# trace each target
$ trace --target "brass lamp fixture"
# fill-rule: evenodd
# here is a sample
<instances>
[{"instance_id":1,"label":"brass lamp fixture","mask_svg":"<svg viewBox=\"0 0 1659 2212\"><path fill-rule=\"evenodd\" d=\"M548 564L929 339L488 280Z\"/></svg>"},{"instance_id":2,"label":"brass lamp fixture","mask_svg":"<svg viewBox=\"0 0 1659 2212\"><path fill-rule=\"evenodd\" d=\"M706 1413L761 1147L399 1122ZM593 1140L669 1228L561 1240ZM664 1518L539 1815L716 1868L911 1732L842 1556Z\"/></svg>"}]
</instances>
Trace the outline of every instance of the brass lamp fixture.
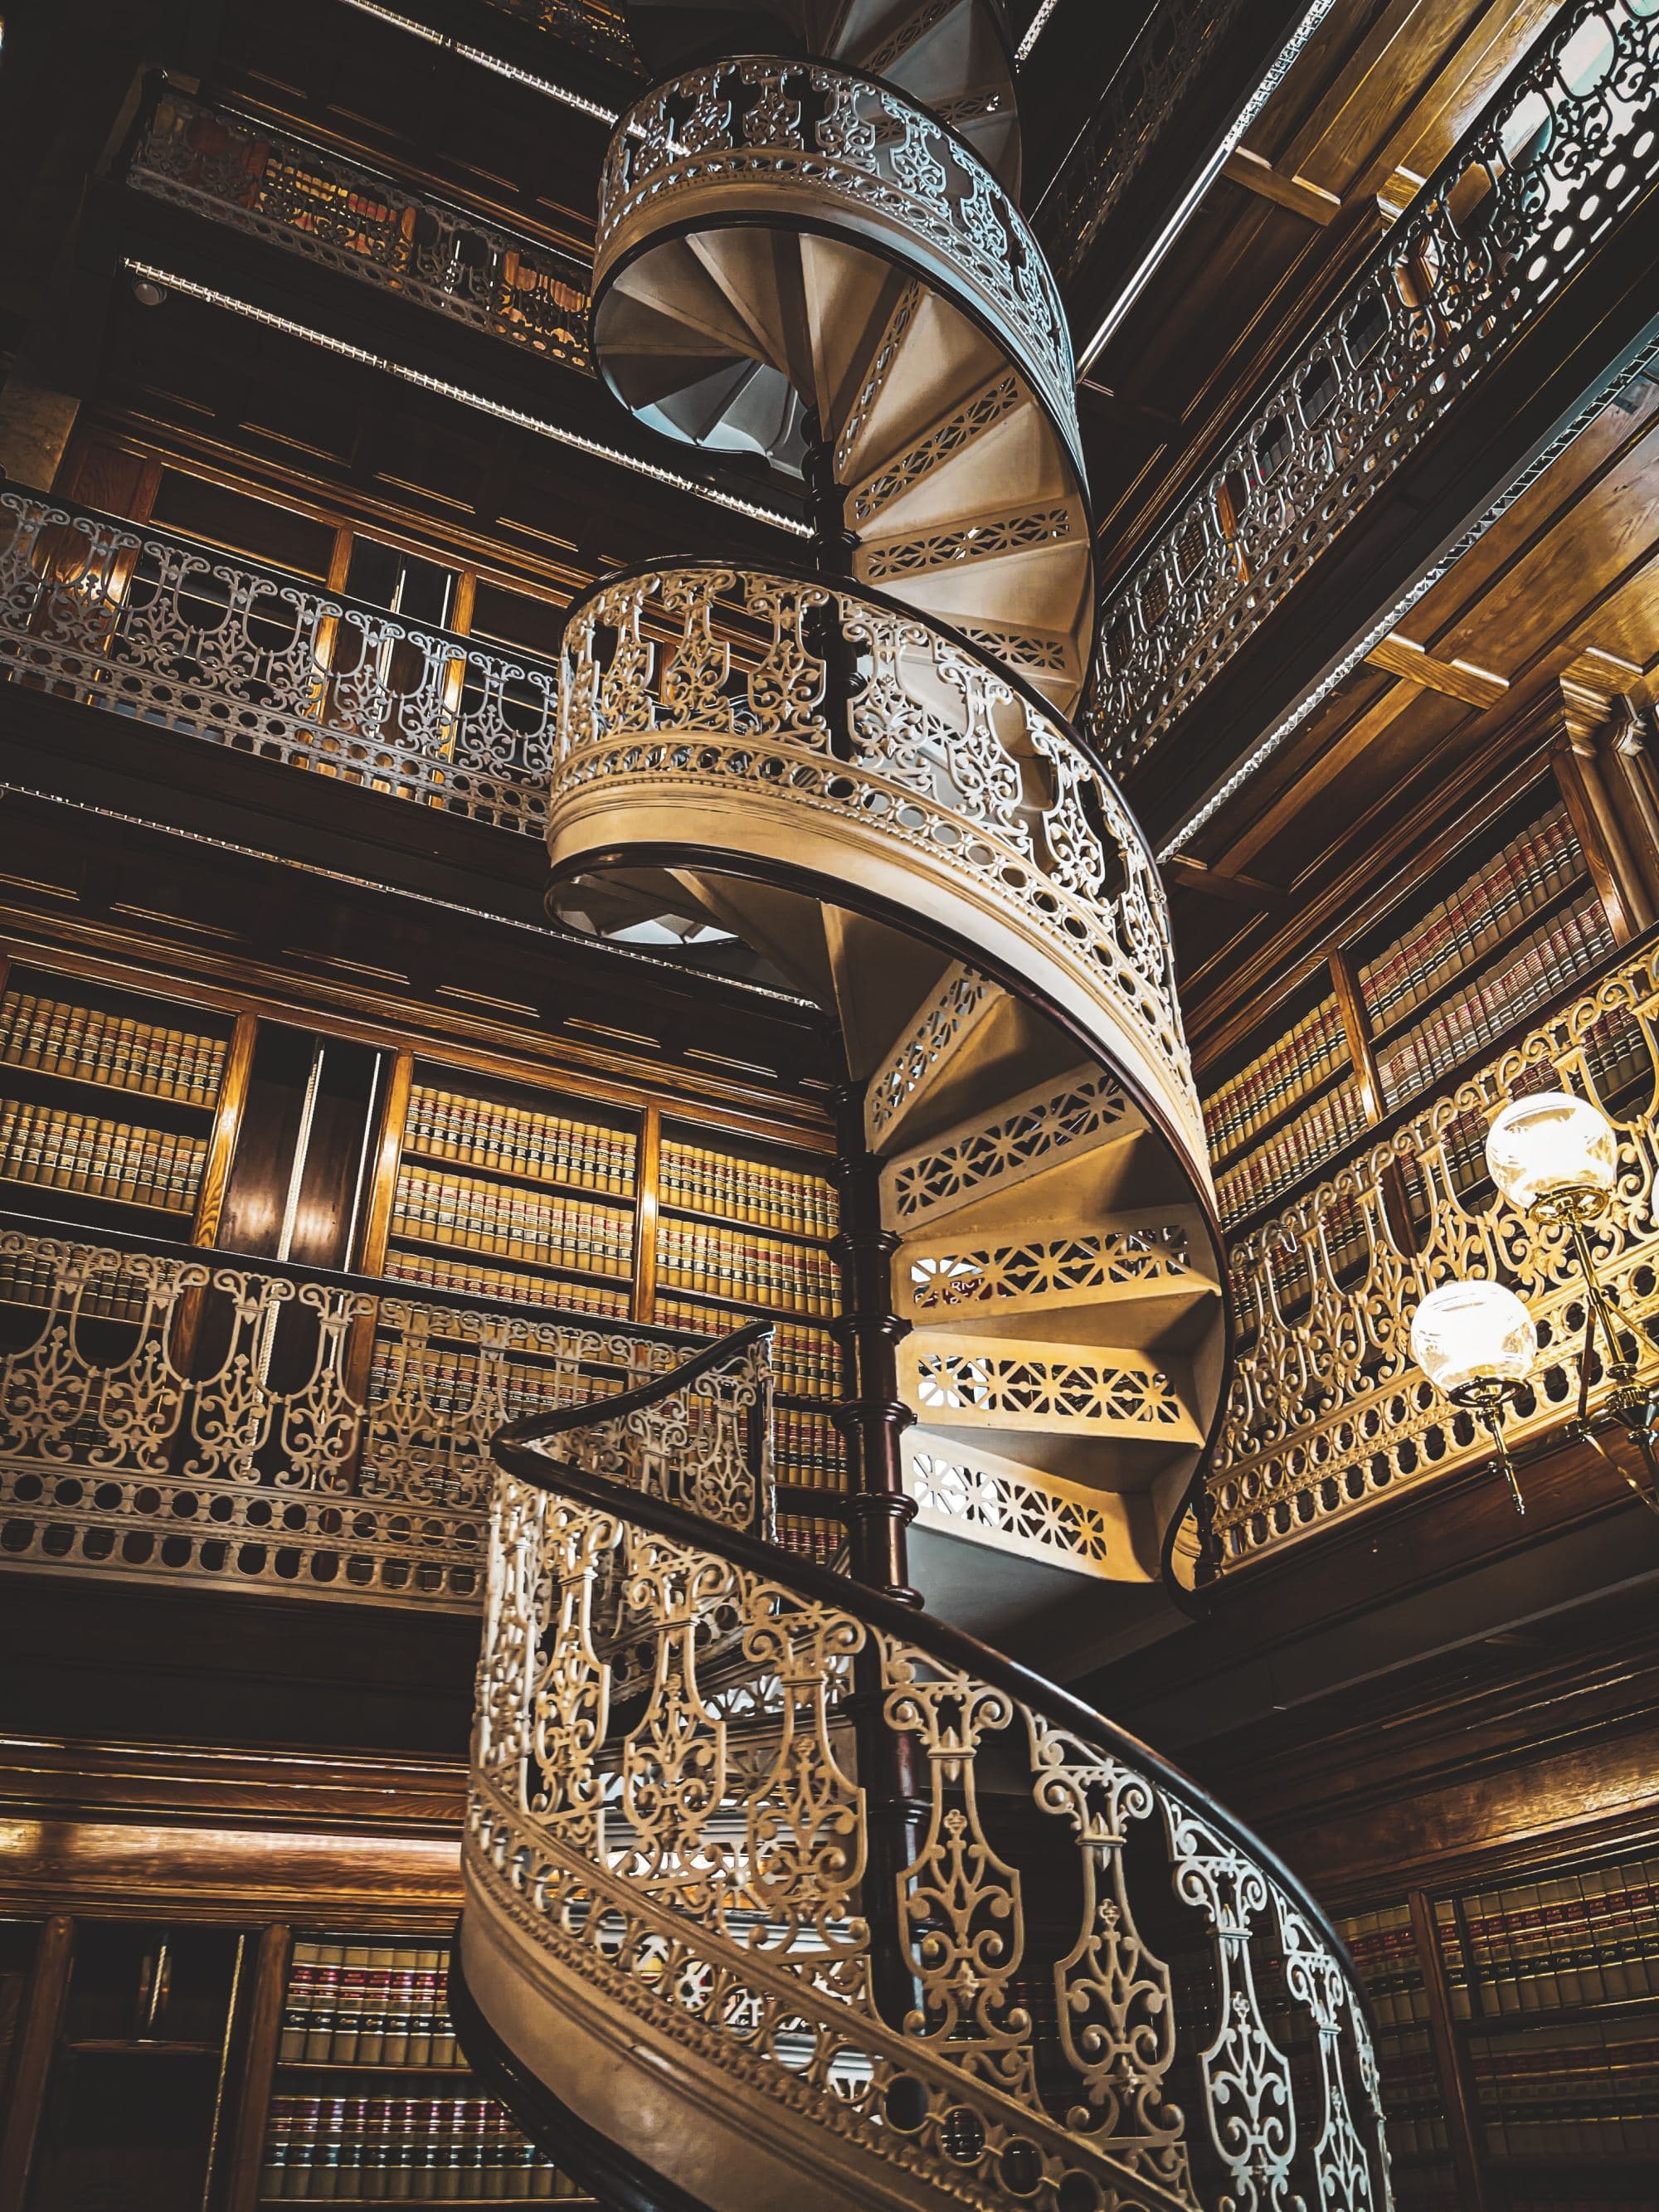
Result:
<instances>
[{"instance_id":1,"label":"brass lamp fixture","mask_svg":"<svg viewBox=\"0 0 1659 2212\"><path fill-rule=\"evenodd\" d=\"M1602 1281L1589 1228L1607 1211L1617 1174L1617 1140L1613 1127L1593 1103L1563 1090L1518 1097L1498 1113L1487 1133L1487 1168L1501 1196L1535 1223L1564 1228L1585 1288L1585 1318L1577 1409L1565 1433L1570 1441L1589 1441L1615 1467L1645 1505L1659 1514L1659 1365L1644 1383L1638 1378L1656 1350L1649 1326L1627 1327L1620 1314L1618 1292ZM1454 1403L1476 1413L1493 1439L1495 1462L1507 1480L1518 1513L1524 1510L1518 1468L1558 1448L1559 1439L1547 1438L1516 1454L1507 1446L1503 1423L1536 1364L1537 1327L1523 1301L1500 1283L1481 1279L1444 1283L1424 1298L1412 1321L1411 1353L1434 1385ZM1646 1486L1613 1460L1600 1440L1602 1431L1621 1429L1642 1451ZM1598 1329L1605 1345L1604 1372L1613 1387L1593 1414L1589 1407L1590 1372Z\"/></svg>"}]
</instances>

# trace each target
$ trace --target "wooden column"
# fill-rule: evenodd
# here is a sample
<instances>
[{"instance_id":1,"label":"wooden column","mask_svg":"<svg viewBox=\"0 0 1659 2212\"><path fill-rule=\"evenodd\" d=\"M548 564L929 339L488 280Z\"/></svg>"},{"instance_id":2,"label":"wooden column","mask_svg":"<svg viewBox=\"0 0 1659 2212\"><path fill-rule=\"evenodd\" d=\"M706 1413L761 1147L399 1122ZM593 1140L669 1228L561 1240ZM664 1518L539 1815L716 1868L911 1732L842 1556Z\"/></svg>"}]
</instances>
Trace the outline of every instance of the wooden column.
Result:
<instances>
[{"instance_id":1,"label":"wooden column","mask_svg":"<svg viewBox=\"0 0 1659 2212\"><path fill-rule=\"evenodd\" d=\"M199 1246L212 1246L216 1241L238 1134L248 1091L258 1030L258 1017L252 1012L244 1010L236 1018L218 1099L191 1241Z\"/></svg>"},{"instance_id":2,"label":"wooden column","mask_svg":"<svg viewBox=\"0 0 1659 2212\"><path fill-rule=\"evenodd\" d=\"M909 1327L892 1310L890 1261L900 1240L881 1223L878 1159L865 1147L863 1085L848 1084L837 1096L839 1152L836 1173L840 1194L840 1228L830 1248L840 1267L844 1312L830 1327L842 1349L848 1393L831 1413L848 1451L851 1565L855 1579L920 1607L922 1598L908 1583L906 1530L917 1509L904 1492L901 1436L915 1418L898 1396L895 1347Z\"/></svg>"},{"instance_id":3,"label":"wooden column","mask_svg":"<svg viewBox=\"0 0 1659 2212\"><path fill-rule=\"evenodd\" d=\"M1462 2041L1457 2033L1432 1905L1426 1893L1413 1891L1408 1899L1413 1937L1424 1977L1431 2044L1445 2097L1449 2140L1463 2195L1464 2212L1486 2212L1484 2166L1476 2104Z\"/></svg>"},{"instance_id":4,"label":"wooden column","mask_svg":"<svg viewBox=\"0 0 1659 2212\"><path fill-rule=\"evenodd\" d=\"M657 1255L657 1233L661 1140L661 1109L653 1103L646 1107L638 1135L635 1170L635 1236L633 1288L633 1319L639 1323L652 1323L655 1316Z\"/></svg>"},{"instance_id":5,"label":"wooden column","mask_svg":"<svg viewBox=\"0 0 1659 2212\"><path fill-rule=\"evenodd\" d=\"M278 2054L291 1945L291 1930L286 1923L267 1926L260 1938L249 2008L244 2063L230 2128L223 2203L226 2212L255 2212L258 2199L265 2128L273 2074Z\"/></svg>"},{"instance_id":6,"label":"wooden column","mask_svg":"<svg viewBox=\"0 0 1659 2212\"><path fill-rule=\"evenodd\" d=\"M1384 1110L1383 1094L1361 989L1351 955L1345 947L1331 946L1327 958L1349 1053L1367 1120L1372 1127L1382 1121Z\"/></svg>"},{"instance_id":7,"label":"wooden column","mask_svg":"<svg viewBox=\"0 0 1659 2212\"><path fill-rule=\"evenodd\" d=\"M1585 653L1570 665L1559 679L1559 734L1550 757L1558 785L1617 944L1626 945L1659 918L1659 799L1640 726L1627 703L1601 684L1617 682L1599 655Z\"/></svg>"},{"instance_id":8,"label":"wooden column","mask_svg":"<svg viewBox=\"0 0 1659 2212\"><path fill-rule=\"evenodd\" d=\"M68 1915L55 1915L45 1923L38 1945L18 2030L18 2045L10 2101L0 2141L0 2206L15 2207L23 2203L72 1962L74 1923Z\"/></svg>"}]
</instances>

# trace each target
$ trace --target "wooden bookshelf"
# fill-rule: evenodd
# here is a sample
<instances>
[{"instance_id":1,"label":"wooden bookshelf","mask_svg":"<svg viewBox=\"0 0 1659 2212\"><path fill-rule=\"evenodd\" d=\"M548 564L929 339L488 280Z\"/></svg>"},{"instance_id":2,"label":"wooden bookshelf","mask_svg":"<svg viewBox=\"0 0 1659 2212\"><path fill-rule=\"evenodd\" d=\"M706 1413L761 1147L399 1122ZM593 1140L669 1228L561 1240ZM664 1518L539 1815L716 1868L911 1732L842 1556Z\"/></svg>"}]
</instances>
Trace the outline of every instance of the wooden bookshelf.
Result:
<instances>
[{"instance_id":1,"label":"wooden bookshelf","mask_svg":"<svg viewBox=\"0 0 1659 2212\"><path fill-rule=\"evenodd\" d=\"M1534 781L1446 854L1434 872L1349 939L1338 940L1318 967L1206 1074L1203 1099L1224 1221L1236 1228L1315 1176L1382 1121L1448 1082L1613 951L1613 936L1566 807L1547 777ZM1638 1040L1610 1029L1604 1054L1634 1096L1648 1067ZM1482 1176L1477 1145L1459 1171L1475 1189Z\"/></svg>"},{"instance_id":2,"label":"wooden bookshelf","mask_svg":"<svg viewBox=\"0 0 1659 2212\"><path fill-rule=\"evenodd\" d=\"M710 1338L763 1317L775 1323L777 1467L787 1533L815 1558L839 1551L843 1531L824 1532L847 1482L842 1441L825 1410L843 1394L842 1353L831 1328L841 1306L836 1187L825 1152L790 1139L787 1120L699 1111L617 1080L549 1080L546 1069L457 1046L452 1057L410 1039L358 1032L286 1003L221 992L206 1007L114 985L28 951L0 975L14 1051L0 1038L0 1194L77 1226L144 1225L228 1252L362 1270L409 1292L458 1292L529 1315L648 1322ZM152 1124L188 1164L159 1206L107 1177L99 1191L6 1175L4 1115L22 1142L40 1119L108 1167L112 1153L104 1123ZM422 1385L435 1408L469 1399L475 1355L437 1333L422 1353ZM132 1081L97 1089L84 1080L88 1052L62 1038L114 1036L118 1022ZM504 1380L520 1412L556 1402L558 1377L516 1353ZM369 1389L389 1355L372 1324L351 1352L354 1387ZM0 1306L49 1304L52 1284L0 1270ZM62 1006L52 1054L71 1072L46 1065L42 1006ZM112 1321L127 1318L115 1278L97 1291ZM167 1037L168 1071L131 1040Z\"/></svg>"},{"instance_id":3,"label":"wooden bookshelf","mask_svg":"<svg viewBox=\"0 0 1659 2212\"><path fill-rule=\"evenodd\" d=\"M1474 2200L1508 2206L1523 2185L1528 2203L1550 2203L1549 2178L1637 2182L1659 2175L1659 1852L1550 1862L1522 1879L1506 1875L1440 1894L1388 1902L1338 1921L1376 2014L1381 2083L1401 2212L1438 2212ZM1584 2202L1587 2189L1559 2201Z\"/></svg>"},{"instance_id":4,"label":"wooden bookshelf","mask_svg":"<svg viewBox=\"0 0 1659 2212\"><path fill-rule=\"evenodd\" d=\"M198 1009L71 980L43 967L11 962L0 975L0 1189L63 1201L72 1218L118 1222L166 1220L169 1235L195 1220L204 1188L216 1115L231 1054L233 1024L204 1017Z\"/></svg>"},{"instance_id":5,"label":"wooden bookshelf","mask_svg":"<svg viewBox=\"0 0 1659 2212\"><path fill-rule=\"evenodd\" d=\"M364 2205L422 2200L479 2207L523 2202L592 2203L514 2127L502 2106L482 2092L459 2049L447 2006L450 1939L323 1931L297 1936L289 1956L258 2181L258 2205L325 2201Z\"/></svg>"}]
</instances>

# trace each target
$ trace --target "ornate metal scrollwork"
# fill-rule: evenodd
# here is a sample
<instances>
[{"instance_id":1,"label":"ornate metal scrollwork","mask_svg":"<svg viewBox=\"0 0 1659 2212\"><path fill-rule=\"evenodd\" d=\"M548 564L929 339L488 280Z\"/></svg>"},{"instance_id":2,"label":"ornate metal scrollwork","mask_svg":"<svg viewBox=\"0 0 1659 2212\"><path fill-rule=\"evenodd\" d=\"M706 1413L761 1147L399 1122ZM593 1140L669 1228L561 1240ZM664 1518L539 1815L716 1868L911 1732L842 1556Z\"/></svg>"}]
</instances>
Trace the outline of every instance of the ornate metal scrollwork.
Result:
<instances>
[{"instance_id":1,"label":"ornate metal scrollwork","mask_svg":"<svg viewBox=\"0 0 1659 2212\"><path fill-rule=\"evenodd\" d=\"M8 489L0 493L0 678L462 817L532 835L540 832L556 710L556 671L337 598L211 550Z\"/></svg>"},{"instance_id":2,"label":"ornate metal scrollwork","mask_svg":"<svg viewBox=\"0 0 1659 2212\"><path fill-rule=\"evenodd\" d=\"M574 607L565 635L557 754L549 806L551 835L599 783L635 795L672 789L687 801L786 787L796 808L822 812L960 872L980 896L1012 903L1025 925L1088 966L1091 984L1168 1079L1195 1136L1199 1124L1176 994L1165 902L1155 864L1118 794L1095 772L1058 715L950 633L885 601L786 574L708 567L659 569L599 586ZM824 705L830 686L818 617L831 610L856 663L844 733L833 731ZM734 617L757 617L760 641L726 642L716 624L717 611L729 637Z\"/></svg>"},{"instance_id":3,"label":"ornate metal scrollwork","mask_svg":"<svg viewBox=\"0 0 1659 2212\"><path fill-rule=\"evenodd\" d=\"M614 137L602 179L595 258L601 271L613 240L647 207L672 220L675 199L735 180L797 185L797 216L817 198L842 216L874 216L909 236L918 260L955 283L965 281L982 297L1011 352L1058 422L1076 437L1071 343L1063 306L1047 264L1018 208L965 143L929 112L890 87L819 62L744 58L721 61L660 84L628 111Z\"/></svg>"},{"instance_id":4,"label":"ornate metal scrollwork","mask_svg":"<svg viewBox=\"0 0 1659 2212\"><path fill-rule=\"evenodd\" d=\"M1659 164L1659 22L1642 0L1578 0L1553 18L1540 43L1507 82L1210 468L1204 486L1102 602L1092 721L1109 764L1121 775L1140 762L1322 555L1492 368L1525 337L1588 250L1609 251L1606 229L1652 186Z\"/></svg>"},{"instance_id":5,"label":"ornate metal scrollwork","mask_svg":"<svg viewBox=\"0 0 1659 2212\"><path fill-rule=\"evenodd\" d=\"M1291 2177L1319 2176L1316 2212L1388 2204L1379 2113L1346 2087L1372 2078L1362 2008L1340 1948L1287 1876L1152 1756L1061 1698L1051 1711L1024 1678L933 1624L793 1567L785 1556L560 1462L574 1425L563 1414L504 1441L465 1856L471 1904L528 1953L544 2001L614 2011L776 2130L860 2158L975 2212L1061 2212L1085 2202L1178 2211L1296 2212ZM1317 2071L1296 2079L1274 2034L1281 2016L1297 2046L1319 2050ZM1273 1945L1275 2012L1261 1998L1252 1946ZM606 1634L621 1591L629 1609L626 1646ZM1172 2092L1182 2066L1205 2110L1184 2110ZM872 1786L895 1771L912 1776L896 1801ZM879 2000L898 1978L909 2008Z\"/></svg>"},{"instance_id":6,"label":"ornate metal scrollwork","mask_svg":"<svg viewBox=\"0 0 1659 2212\"><path fill-rule=\"evenodd\" d=\"M586 339L587 269L546 246L410 191L384 176L276 130L164 88L159 90L127 169L128 184L146 195L189 210L355 279L404 296L446 318L592 374Z\"/></svg>"},{"instance_id":7,"label":"ornate metal scrollwork","mask_svg":"<svg viewBox=\"0 0 1659 2212\"><path fill-rule=\"evenodd\" d=\"M1598 1099L1620 1126L1621 1164L1613 1209L1595 1233L1605 1277L1635 1310L1648 1304L1659 1243L1655 1070L1659 1062L1659 957L1651 949L1629 958L1480 1073L1424 1106L1384 1142L1368 1146L1233 1245L1229 1272L1240 1346L1219 1445L1206 1481L1223 1571L1443 1472L1487 1457L1490 1443L1468 1419L1439 1400L1409 1354L1409 1319L1426 1291L1450 1278L1494 1274L1516 1284L1542 1324L1546 1350L1516 1426L1534 1435L1565 1418L1577 1394L1582 1286L1562 1230L1534 1224L1477 1192L1475 1168L1488 1123L1501 1105L1520 1091L1565 1084Z\"/></svg>"},{"instance_id":8,"label":"ornate metal scrollwork","mask_svg":"<svg viewBox=\"0 0 1659 2212\"><path fill-rule=\"evenodd\" d=\"M9 1325L0 1358L0 1498L5 1504L5 1557L31 1567L184 1580L475 1612L483 1595L494 1437L506 1420L610 1395L675 1362L681 1346L631 1332L380 1294L374 1289L191 1257L15 1230L0 1230L0 1287ZM735 1476L733 1434L752 1406L765 1421L765 1380L736 1377L695 1401L682 1425L686 1458L672 1491L710 1511L728 1502L755 1526L753 1475Z\"/></svg>"}]
</instances>

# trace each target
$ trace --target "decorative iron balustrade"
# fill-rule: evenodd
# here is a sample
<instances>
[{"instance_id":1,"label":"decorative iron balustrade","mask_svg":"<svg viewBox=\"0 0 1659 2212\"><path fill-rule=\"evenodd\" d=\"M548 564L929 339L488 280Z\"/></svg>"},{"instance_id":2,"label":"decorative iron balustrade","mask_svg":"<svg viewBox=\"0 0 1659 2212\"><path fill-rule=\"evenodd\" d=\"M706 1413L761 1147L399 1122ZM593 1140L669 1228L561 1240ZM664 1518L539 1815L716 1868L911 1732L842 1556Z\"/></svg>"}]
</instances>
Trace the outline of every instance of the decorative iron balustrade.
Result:
<instances>
[{"instance_id":1,"label":"decorative iron balustrade","mask_svg":"<svg viewBox=\"0 0 1659 2212\"><path fill-rule=\"evenodd\" d=\"M602 2011L653 2069L659 2132L666 2082L742 2097L746 2142L832 2162L844 2194L854 2170L982 2212L1098 2206L1382 2211L1391 2201L1370 2032L1352 1971L1316 1907L1257 1844L1143 1747L1080 1705L932 1620L758 1545L559 1463L560 1441L528 1422L503 1438L466 1840L465 2002L484 2008L516 1958L555 2039Z\"/></svg>"},{"instance_id":2,"label":"decorative iron balustrade","mask_svg":"<svg viewBox=\"0 0 1659 2212\"><path fill-rule=\"evenodd\" d=\"M162 83L155 91L128 167L126 181L140 192L246 233L316 264L406 297L451 319L592 374L586 337L587 267L543 245L422 197L379 173L256 121L205 105Z\"/></svg>"},{"instance_id":3,"label":"decorative iron balustrade","mask_svg":"<svg viewBox=\"0 0 1659 2212\"><path fill-rule=\"evenodd\" d=\"M487 0L487 4L538 31L545 31L637 76L640 68L622 8L605 0Z\"/></svg>"},{"instance_id":4,"label":"decorative iron balustrade","mask_svg":"<svg viewBox=\"0 0 1659 2212\"><path fill-rule=\"evenodd\" d=\"M1563 10L1374 253L1364 270L1211 467L1205 483L1102 604L1091 724L1108 763L1120 775L1146 758L1194 700L1399 469L1528 333L1589 252L1611 251L1617 223L1659 179L1659 18L1644 0L1579 0Z\"/></svg>"},{"instance_id":5,"label":"decorative iron balustrade","mask_svg":"<svg viewBox=\"0 0 1659 2212\"><path fill-rule=\"evenodd\" d=\"M662 83L629 110L613 137L602 178L594 261L599 270L643 210L669 221L677 202L720 189L764 186L792 190L792 222L803 222L816 197L842 229L896 230L947 293L973 301L1078 451L1070 331L1052 273L1018 208L969 147L928 112L890 87L823 63L746 57L718 63Z\"/></svg>"},{"instance_id":6,"label":"decorative iron balustrade","mask_svg":"<svg viewBox=\"0 0 1659 2212\"><path fill-rule=\"evenodd\" d=\"M1411 1316L1429 1290L1454 1277L1498 1276L1518 1290L1538 1320L1543 1351L1512 1425L1519 1437L1539 1435L1572 1413L1579 1386L1584 1295L1564 1229L1534 1224L1498 1200L1486 1176L1483 1146L1492 1116L1514 1095L1565 1085L1596 1099L1620 1127L1620 1169L1612 1212L1590 1232L1606 1276L1633 1315L1650 1311L1659 1293L1659 944L1650 943L1470 1079L1431 1102L1233 1245L1229 1267L1237 1329L1235 1371L1219 1446L1207 1478L1215 1565L1224 1573L1388 1497L1491 1456L1491 1441L1469 1415L1442 1400L1409 1355Z\"/></svg>"},{"instance_id":7,"label":"decorative iron balustrade","mask_svg":"<svg viewBox=\"0 0 1659 2212\"><path fill-rule=\"evenodd\" d=\"M782 572L689 563L605 580L573 605L564 635L557 753L548 805L556 853L562 824L608 804L672 803L682 811L680 835L696 842L698 811L785 793L794 820L823 819L960 878L982 903L1007 908L1069 963L1082 965L1091 991L1138 1045L1194 1157L1206 1157L1175 988L1166 903L1155 862L1121 798L1053 708L951 630L880 596ZM712 626L717 607L762 633L741 661Z\"/></svg>"},{"instance_id":8,"label":"decorative iron balustrade","mask_svg":"<svg viewBox=\"0 0 1659 2212\"><path fill-rule=\"evenodd\" d=\"M0 1565L89 1571L472 1613L483 1601L493 1467L489 1443L505 1420L611 1394L683 1358L687 1340L395 1293L374 1282L67 1230L0 1228ZM693 1405L684 1427L713 1438L719 1409Z\"/></svg>"},{"instance_id":9,"label":"decorative iron balustrade","mask_svg":"<svg viewBox=\"0 0 1659 2212\"><path fill-rule=\"evenodd\" d=\"M1136 36L1133 47L1114 73L1098 105L1042 197L1034 218L1036 228L1060 283L1072 283L1109 225L1127 190L1175 122L1185 100L1224 37L1243 14L1246 0L1160 0Z\"/></svg>"},{"instance_id":10,"label":"decorative iron balustrade","mask_svg":"<svg viewBox=\"0 0 1659 2212\"><path fill-rule=\"evenodd\" d=\"M993 1455L975 1455L964 1440L946 1449L936 1437L920 1443L908 1434L903 1440L905 1490L918 1507L917 1527L983 1543L988 1547L1079 1570L1114 1571L1115 1579L1124 1579L1123 1567L1135 1549L1126 1502L1120 1495L1091 1491L1047 1472L1039 1483L1028 1472Z\"/></svg>"},{"instance_id":11,"label":"decorative iron balustrade","mask_svg":"<svg viewBox=\"0 0 1659 2212\"><path fill-rule=\"evenodd\" d=\"M532 835L541 830L556 714L556 672L531 659L495 652L209 549L10 489L0 493L0 677L33 690L87 704L495 826Z\"/></svg>"}]
</instances>

